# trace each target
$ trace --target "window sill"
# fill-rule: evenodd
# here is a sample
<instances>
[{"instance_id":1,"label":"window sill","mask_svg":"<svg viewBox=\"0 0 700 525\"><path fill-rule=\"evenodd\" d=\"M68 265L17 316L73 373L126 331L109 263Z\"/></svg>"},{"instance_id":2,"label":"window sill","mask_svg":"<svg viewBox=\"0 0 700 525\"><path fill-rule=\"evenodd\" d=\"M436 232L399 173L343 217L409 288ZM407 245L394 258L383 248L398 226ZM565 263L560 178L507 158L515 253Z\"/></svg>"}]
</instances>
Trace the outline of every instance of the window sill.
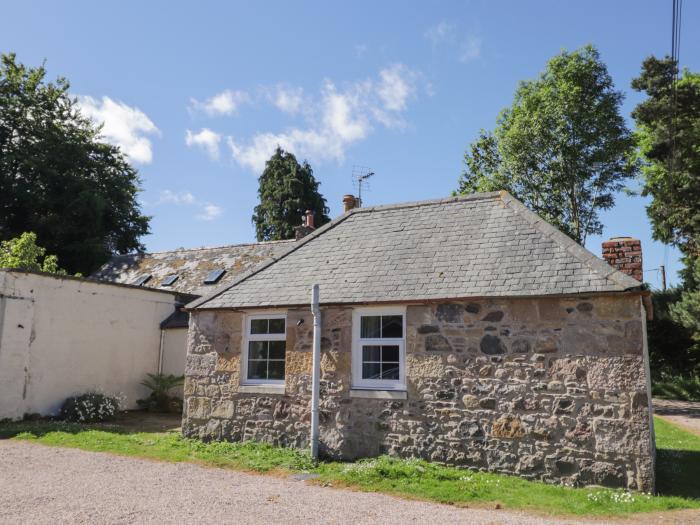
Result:
<instances>
[{"instance_id":1,"label":"window sill","mask_svg":"<svg viewBox=\"0 0 700 525\"><path fill-rule=\"evenodd\" d=\"M384 399L403 400L407 399L407 392L404 390L387 390L365 389L350 389L350 398L367 399Z\"/></svg>"},{"instance_id":2,"label":"window sill","mask_svg":"<svg viewBox=\"0 0 700 525\"><path fill-rule=\"evenodd\" d=\"M272 394L285 394L285 384L278 385L272 384L261 384L259 385L240 385L238 388L238 392L243 393L249 393Z\"/></svg>"}]
</instances>

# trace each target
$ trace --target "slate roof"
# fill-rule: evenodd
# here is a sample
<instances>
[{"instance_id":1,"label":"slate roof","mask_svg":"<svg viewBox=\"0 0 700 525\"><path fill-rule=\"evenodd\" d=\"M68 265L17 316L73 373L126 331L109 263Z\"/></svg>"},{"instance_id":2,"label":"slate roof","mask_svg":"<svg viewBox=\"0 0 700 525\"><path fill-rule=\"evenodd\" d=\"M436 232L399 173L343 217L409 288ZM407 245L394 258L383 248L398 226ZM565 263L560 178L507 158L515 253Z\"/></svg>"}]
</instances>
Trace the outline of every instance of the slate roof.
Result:
<instances>
[{"instance_id":1,"label":"slate roof","mask_svg":"<svg viewBox=\"0 0 700 525\"><path fill-rule=\"evenodd\" d=\"M286 252L295 241L268 242L233 245L209 248L187 249L179 249L163 252L115 256L90 277L116 283L132 284L142 275L153 276L142 286L167 291L174 291L202 296L209 294L235 281L241 276L257 266ZM206 286L203 282L209 271L222 267L226 272L217 283ZM168 276L177 274L178 278L171 286L163 286L163 282Z\"/></svg>"},{"instance_id":2,"label":"slate roof","mask_svg":"<svg viewBox=\"0 0 700 525\"><path fill-rule=\"evenodd\" d=\"M506 192L493 192L438 200L354 209L334 220L298 242L276 260L264 264L217 292L190 303L188 309L242 308L305 305L310 302L310 289L313 283L319 283L322 304L396 302L500 296L532 296L600 292L619 292L640 288L641 283L616 270L533 213Z\"/></svg>"}]
</instances>

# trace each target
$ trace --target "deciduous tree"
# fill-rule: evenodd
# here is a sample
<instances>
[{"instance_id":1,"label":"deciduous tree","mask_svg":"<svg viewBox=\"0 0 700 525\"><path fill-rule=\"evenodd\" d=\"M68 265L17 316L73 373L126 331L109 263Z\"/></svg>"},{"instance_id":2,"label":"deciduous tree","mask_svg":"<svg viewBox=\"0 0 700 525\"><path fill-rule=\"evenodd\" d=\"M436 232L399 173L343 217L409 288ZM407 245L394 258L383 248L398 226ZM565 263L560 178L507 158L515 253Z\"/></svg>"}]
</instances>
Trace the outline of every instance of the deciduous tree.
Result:
<instances>
[{"instance_id":1,"label":"deciduous tree","mask_svg":"<svg viewBox=\"0 0 700 525\"><path fill-rule=\"evenodd\" d=\"M521 82L515 93L513 104L500 113L493 133L482 130L480 137L471 145L465 155L466 168L459 181L459 193L465 194L480 191L507 190L544 218L580 243L584 244L587 235L603 231L598 212L613 207L616 192L622 189L626 180L635 174L636 164L632 161L635 142L620 113L623 94L614 88L613 81L595 48L587 46L570 53L565 51L551 59L537 79Z\"/></svg>"}]
</instances>

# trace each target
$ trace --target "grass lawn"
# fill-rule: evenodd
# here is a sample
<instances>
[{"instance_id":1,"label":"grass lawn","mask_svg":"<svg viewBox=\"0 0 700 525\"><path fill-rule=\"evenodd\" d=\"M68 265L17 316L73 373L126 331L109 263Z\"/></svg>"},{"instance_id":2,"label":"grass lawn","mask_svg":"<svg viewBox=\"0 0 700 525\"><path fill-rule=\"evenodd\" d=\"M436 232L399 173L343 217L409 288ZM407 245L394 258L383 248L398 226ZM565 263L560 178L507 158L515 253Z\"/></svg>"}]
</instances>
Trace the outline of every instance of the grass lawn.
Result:
<instances>
[{"instance_id":1,"label":"grass lawn","mask_svg":"<svg viewBox=\"0 0 700 525\"><path fill-rule=\"evenodd\" d=\"M316 482L334 486L343 486L459 505L499 505L504 508L532 510L549 514L590 515L622 515L631 513L700 507L700 438L657 418L656 425L658 456L657 465L659 497L600 488L577 489L528 481L512 476L484 473L433 464L416 460L402 460L383 457L351 463L325 462L315 465L306 453L255 443L207 443L184 439L174 432L137 432L132 425L121 426L112 424L84 425L36 421L0 424L0 437L28 440L47 445L61 446L176 462L185 461L232 469L283 474L314 473L319 475Z\"/></svg>"}]
</instances>

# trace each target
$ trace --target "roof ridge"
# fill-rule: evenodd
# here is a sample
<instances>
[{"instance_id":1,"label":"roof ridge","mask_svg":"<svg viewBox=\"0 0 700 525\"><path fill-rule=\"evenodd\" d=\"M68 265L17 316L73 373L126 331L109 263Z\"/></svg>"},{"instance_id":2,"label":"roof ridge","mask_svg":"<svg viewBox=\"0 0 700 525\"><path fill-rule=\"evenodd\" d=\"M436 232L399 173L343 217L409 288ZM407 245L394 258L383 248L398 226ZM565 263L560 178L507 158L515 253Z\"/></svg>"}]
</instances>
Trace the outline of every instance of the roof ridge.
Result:
<instances>
[{"instance_id":1,"label":"roof ridge","mask_svg":"<svg viewBox=\"0 0 700 525\"><path fill-rule=\"evenodd\" d=\"M410 201L399 203L356 208L350 210L356 213L361 213L418 207L476 200L483 200L500 198L502 192L495 191L493 192L480 192L464 195L454 195L449 197L416 201Z\"/></svg>"},{"instance_id":2,"label":"roof ridge","mask_svg":"<svg viewBox=\"0 0 700 525\"><path fill-rule=\"evenodd\" d=\"M141 256L166 254L167 253L183 252L187 251L188 252L229 248L249 246L260 246L276 244L295 243L296 239L282 239L280 240L264 241L233 244L229 244L225 245L193 248L178 248L170 250L166 250L149 252L135 252L124 254L113 255L110 259Z\"/></svg>"},{"instance_id":3,"label":"roof ridge","mask_svg":"<svg viewBox=\"0 0 700 525\"><path fill-rule=\"evenodd\" d=\"M499 194L504 204L509 207L517 214L521 216L544 235L550 238L564 248L569 254L577 259L595 273L599 274L605 279L609 279L626 290L642 287L642 283L615 268L599 258L591 251L582 246L560 230L542 218L503 189Z\"/></svg>"}]
</instances>

